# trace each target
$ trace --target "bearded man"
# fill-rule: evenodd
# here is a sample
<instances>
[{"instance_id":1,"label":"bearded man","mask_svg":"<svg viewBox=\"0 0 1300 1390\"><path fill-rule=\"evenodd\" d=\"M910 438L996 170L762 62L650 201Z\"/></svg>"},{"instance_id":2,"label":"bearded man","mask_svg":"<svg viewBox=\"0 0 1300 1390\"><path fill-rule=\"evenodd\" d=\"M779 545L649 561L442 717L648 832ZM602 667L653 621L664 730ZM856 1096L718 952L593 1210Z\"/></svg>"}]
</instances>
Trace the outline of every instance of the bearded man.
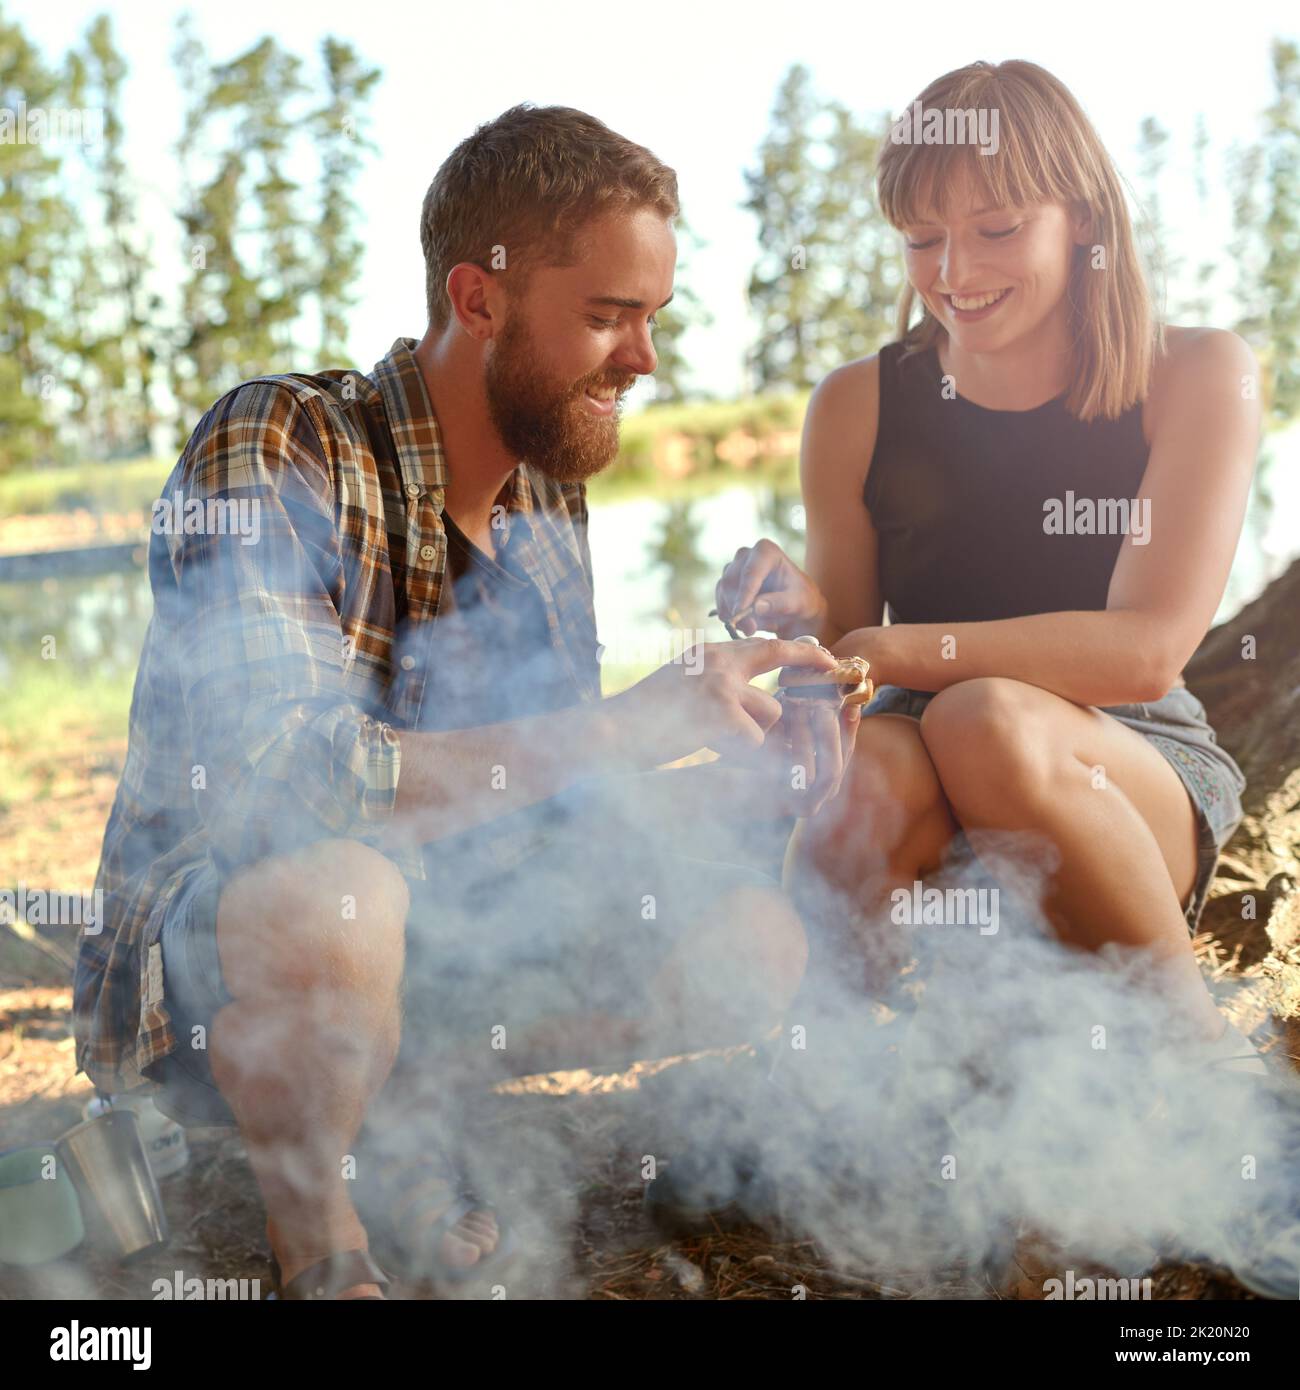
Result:
<instances>
[{"instance_id":1,"label":"bearded man","mask_svg":"<svg viewBox=\"0 0 1300 1390\"><path fill-rule=\"evenodd\" d=\"M353 1198L354 1143L365 1122L406 1170L380 1203L413 1277L479 1278L510 1252L510 1229L410 1125L466 1078L476 1057L485 1075L740 1041L771 1025L797 988L807 955L799 919L769 875L672 851L649 824L643 780L687 775L656 769L702 748L740 756L763 744L782 707L749 680L783 664L830 668L826 651L776 639L700 645L623 693L602 699L584 482L616 458L620 398L655 365L653 317L672 297L676 176L652 154L575 109L516 107L476 131L441 165L422 206L428 328L420 341L400 337L369 375L346 369L258 378L223 396L200 421L163 491L254 508L256 538L164 528L152 537L148 563L155 603L133 699L128 757L103 844L104 930L82 940L74 991L78 1064L104 1093L152 1087L159 1107L185 1122L237 1124L267 1208L276 1284L284 1298L380 1297L389 1284ZM835 793L842 754L835 730L802 813ZM702 802L670 795L679 832Z\"/></svg>"}]
</instances>

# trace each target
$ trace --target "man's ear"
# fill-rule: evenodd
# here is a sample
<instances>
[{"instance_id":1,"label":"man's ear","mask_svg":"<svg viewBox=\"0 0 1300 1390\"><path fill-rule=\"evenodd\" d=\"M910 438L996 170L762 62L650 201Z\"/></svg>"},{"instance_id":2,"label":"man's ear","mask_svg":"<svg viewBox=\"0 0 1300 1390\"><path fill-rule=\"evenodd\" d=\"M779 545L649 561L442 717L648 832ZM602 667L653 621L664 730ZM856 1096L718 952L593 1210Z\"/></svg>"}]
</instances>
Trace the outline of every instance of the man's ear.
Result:
<instances>
[{"instance_id":1,"label":"man's ear","mask_svg":"<svg viewBox=\"0 0 1300 1390\"><path fill-rule=\"evenodd\" d=\"M490 273L472 262L460 262L449 271L445 287L450 301L453 316L464 331L475 340L485 340L492 337L497 326L493 316L489 289Z\"/></svg>"}]
</instances>

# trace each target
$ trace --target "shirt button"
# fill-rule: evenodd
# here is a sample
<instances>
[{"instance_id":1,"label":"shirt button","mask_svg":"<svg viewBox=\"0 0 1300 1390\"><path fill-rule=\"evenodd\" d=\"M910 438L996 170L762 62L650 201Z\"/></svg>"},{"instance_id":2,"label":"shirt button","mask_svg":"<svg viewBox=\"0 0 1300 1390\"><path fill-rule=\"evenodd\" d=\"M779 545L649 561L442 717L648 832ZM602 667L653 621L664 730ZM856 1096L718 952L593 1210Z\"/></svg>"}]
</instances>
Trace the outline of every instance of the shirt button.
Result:
<instances>
[{"instance_id":1,"label":"shirt button","mask_svg":"<svg viewBox=\"0 0 1300 1390\"><path fill-rule=\"evenodd\" d=\"M405 492L408 497L415 498L419 496L421 490L419 485L412 482L405 485Z\"/></svg>"},{"instance_id":2,"label":"shirt button","mask_svg":"<svg viewBox=\"0 0 1300 1390\"><path fill-rule=\"evenodd\" d=\"M400 665L403 670L408 671L412 670L415 666L416 662L414 657L408 654L403 656L400 660Z\"/></svg>"},{"instance_id":3,"label":"shirt button","mask_svg":"<svg viewBox=\"0 0 1300 1390\"><path fill-rule=\"evenodd\" d=\"M421 548L419 553L422 560L429 561L433 560L436 554L435 547L431 544L424 544Z\"/></svg>"}]
</instances>

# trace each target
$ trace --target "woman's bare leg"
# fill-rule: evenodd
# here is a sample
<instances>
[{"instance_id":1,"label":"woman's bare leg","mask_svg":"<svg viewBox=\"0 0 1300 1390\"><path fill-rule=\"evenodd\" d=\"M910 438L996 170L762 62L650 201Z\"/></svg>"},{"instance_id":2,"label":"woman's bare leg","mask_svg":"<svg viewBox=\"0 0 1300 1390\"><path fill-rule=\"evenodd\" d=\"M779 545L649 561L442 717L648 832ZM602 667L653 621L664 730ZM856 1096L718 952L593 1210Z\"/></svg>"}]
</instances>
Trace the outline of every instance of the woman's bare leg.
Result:
<instances>
[{"instance_id":1,"label":"woman's bare leg","mask_svg":"<svg viewBox=\"0 0 1300 1390\"><path fill-rule=\"evenodd\" d=\"M888 925L886 905L894 888L910 886L939 867L945 849L958 829L915 718L899 715L873 715L859 725L854 753L839 792L814 818L798 822L786 856L785 883L809 934L812 970L839 973L850 954L864 962L863 986L868 993L877 993L905 961L907 943Z\"/></svg>"},{"instance_id":2,"label":"woman's bare leg","mask_svg":"<svg viewBox=\"0 0 1300 1390\"><path fill-rule=\"evenodd\" d=\"M1170 987L1183 1004L1195 1035L1217 1038L1224 1026L1196 965L1182 907L1192 892L1196 871L1196 819L1186 788L1165 759L1142 736L1093 708L1082 707L1034 686L1008 679L990 678L961 682L938 693L923 713L919 732L954 813L966 830L991 829L1040 831L1061 855L1043 907L1061 938L1092 950L1111 942L1148 948L1168 972Z\"/></svg>"}]
</instances>

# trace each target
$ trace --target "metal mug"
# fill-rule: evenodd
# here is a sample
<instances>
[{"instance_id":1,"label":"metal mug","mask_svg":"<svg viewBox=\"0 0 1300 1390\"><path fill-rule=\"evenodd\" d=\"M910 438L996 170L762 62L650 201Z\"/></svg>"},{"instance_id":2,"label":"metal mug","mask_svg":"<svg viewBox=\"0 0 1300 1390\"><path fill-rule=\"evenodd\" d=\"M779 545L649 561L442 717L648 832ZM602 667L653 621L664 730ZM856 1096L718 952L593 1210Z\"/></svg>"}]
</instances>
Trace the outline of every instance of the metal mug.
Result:
<instances>
[{"instance_id":1,"label":"metal mug","mask_svg":"<svg viewBox=\"0 0 1300 1390\"><path fill-rule=\"evenodd\" d=\"M72 1128L57 1141L56 1150L65 1163L81 1197L83 1212L88 1216L98 1238L124 1260L165 1244L168 1236L165 1214L156 1182L140 1134L138 1117L129 1109L111 1109Z\"/></svg>"},{"instance_id":2,"label":"metal mug","mask_svg":"<svg viewBox=\"0 0 1300 1390\"><path fill-rule=\"evenodd\" d=\"M130 1110L138 1116L141 1135L154 1176L159 1180L173 1175L187 1165L189 1156L185 1133L181 1125L158 1109L150 1095L138 1093L126 1093L110 1096L96 1095L83 1108L83 1117L89 1119L113 1109Z\"/></svg>"}]
</instances>

